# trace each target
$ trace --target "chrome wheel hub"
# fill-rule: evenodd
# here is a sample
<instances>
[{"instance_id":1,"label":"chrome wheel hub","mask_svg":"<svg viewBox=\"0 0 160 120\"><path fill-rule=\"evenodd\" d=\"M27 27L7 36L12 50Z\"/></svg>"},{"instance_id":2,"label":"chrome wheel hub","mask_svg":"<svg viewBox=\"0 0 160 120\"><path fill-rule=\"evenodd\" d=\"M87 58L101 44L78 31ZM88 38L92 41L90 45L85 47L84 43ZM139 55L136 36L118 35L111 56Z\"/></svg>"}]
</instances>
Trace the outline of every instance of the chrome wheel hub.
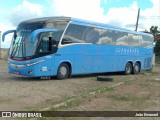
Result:
<instances>
[{"instance_id":1,"label":"chrome wheel hub","mask_svg":"<svg viewBox=\"0 0 160 120\"><path fill-rule=\"evenodd\" d=\"M61 67L60 72L64 77L67 73L67 71L66 67Z\"/></svg>"}]
</instances>

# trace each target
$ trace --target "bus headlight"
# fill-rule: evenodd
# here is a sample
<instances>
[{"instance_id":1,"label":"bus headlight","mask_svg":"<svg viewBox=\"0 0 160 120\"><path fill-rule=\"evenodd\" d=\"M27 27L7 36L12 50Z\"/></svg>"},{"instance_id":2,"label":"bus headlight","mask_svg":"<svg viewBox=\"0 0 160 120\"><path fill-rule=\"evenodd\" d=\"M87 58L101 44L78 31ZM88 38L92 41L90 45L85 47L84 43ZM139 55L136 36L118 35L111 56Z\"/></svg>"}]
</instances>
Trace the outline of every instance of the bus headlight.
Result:
<instances>
[{"instance_id":1,"label":"bus headlight","mask_svg":"<svg viewBox=\"0 0 160 120\"><path fill-rule=\"evenodd\" d=\"M46 60L41 60L33 63L27 64L26 65L27 67L35 65L45 61Z\"/></svg>"},{"instance_id":2,"label":"bus headlight","mask_svg":"<svg viewBox=\"0 0 160 120\"><path fill-rule=\"evenodd\" d=\"M13 64L9 62L7 62L11 65L10 66L17 68L21 68L25 67L25 65L21 65Z\"/></svg>"},{"instance_id":3,"label":"bus headlight","mask_svg":"<svg viewBox=\"0 0 160 120\"><path fill-rule=\"evenodd\" d=\"M45 61L46 60L42 60L35 62L31 63L24 65L26 64L23 65L13 64L9 62L8 62L12 67L19 68L29 67L40 63Z\"/></svg>"}]
</instances>

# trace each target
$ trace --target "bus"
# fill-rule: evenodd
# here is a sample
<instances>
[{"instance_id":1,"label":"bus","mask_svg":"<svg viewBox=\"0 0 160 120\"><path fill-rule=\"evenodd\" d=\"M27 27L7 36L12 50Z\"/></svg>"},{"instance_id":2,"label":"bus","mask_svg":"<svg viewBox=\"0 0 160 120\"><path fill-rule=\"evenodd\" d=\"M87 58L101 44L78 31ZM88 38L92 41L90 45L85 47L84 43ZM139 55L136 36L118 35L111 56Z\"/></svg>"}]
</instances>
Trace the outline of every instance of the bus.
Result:
<instances>
[{"instance_id":1,"label":"bus","mask_svg":"<svg viewBox=\"0 0 160 120\"><path fill-rule=\"evenodd\" d=\"M72 75L99 73L118 72L122 72L126 75L133 74L138 74L142 70L146 70L152 68L153 46L154 40L152 35L145 33L133 31L126 29L106 24L99 23L68 17L46 17L42 18L39 18L28 20L21 22L15 30L10 30L3 33L2 39L4 42L6 34L13 33L13 36L9 52L8 63L8 67L9 73L14 74L32 77L42 77L57 76L58 79L64 79L69 77Z\"/></svg>"}]
</instances>

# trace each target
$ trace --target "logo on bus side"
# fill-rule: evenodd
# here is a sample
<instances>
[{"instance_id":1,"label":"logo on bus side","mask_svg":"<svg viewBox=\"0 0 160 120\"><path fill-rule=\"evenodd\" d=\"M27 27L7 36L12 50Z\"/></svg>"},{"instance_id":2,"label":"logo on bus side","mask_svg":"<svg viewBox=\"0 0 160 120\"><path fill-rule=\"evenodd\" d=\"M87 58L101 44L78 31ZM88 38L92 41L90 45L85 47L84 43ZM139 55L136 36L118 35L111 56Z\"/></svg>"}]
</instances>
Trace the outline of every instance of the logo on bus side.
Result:
<instances>
[{"instance_id":1,"label":"logo on bus side","mask_svg":"<svg viewBox=\"0 0 160 120\"><path fill-rule=\"evenodd\" d=\"M134 53L138 54L139 52L139 50L135 48L116 48L115 51L117 53Z\"/></svg>"}]
</instances>

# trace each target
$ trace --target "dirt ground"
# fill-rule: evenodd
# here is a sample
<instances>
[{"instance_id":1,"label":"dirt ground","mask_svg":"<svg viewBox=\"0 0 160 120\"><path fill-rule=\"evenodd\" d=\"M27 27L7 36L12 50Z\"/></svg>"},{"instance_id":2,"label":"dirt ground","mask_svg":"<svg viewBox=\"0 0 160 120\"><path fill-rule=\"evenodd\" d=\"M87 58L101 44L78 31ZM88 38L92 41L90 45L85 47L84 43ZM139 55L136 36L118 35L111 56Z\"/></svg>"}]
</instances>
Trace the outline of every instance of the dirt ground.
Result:
<instances>
[{"instance_id":1,"label":"dirt ground","mask_svg":"<svg viewBox=\"0 0 160 120\"><path fill-rule=\"evenodd\" d=\"M71 78L63 80L50 79L46 80L37 78L32 78L14 75L8 74L7 69L7 62L2 60L0 62L0 111L15 111L46 110L54 110L79 111L77 110L84 111L160 111L160 65L156 65L153 69L153 71L143 71L137 75L132 75L126 76L119 73L105 74L106 77L113 78L113 81L110 82L106 81L97 81L97 75L74 76ZM90 119L107 119L105 118L83 118L87 120ZM78 119L76 118L54 118L57 119ZM53 118L43 118L49 120ZM116 118L110 118L114 120Z\"/></svg>"}]
</instances>

